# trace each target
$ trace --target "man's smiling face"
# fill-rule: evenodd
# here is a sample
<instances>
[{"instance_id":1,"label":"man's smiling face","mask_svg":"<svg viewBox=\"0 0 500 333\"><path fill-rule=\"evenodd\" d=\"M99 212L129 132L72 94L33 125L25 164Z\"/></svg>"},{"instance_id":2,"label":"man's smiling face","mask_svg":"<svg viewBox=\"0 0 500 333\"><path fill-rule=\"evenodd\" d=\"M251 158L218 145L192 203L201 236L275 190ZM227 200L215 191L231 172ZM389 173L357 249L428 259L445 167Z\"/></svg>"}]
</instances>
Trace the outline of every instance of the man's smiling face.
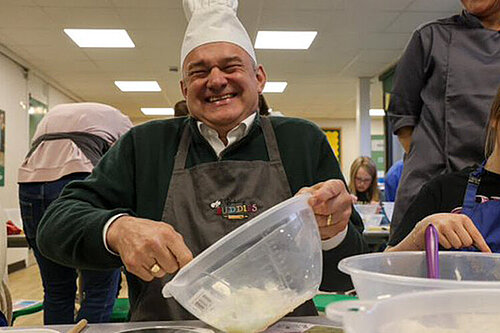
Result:
<instances>
[{"instance_id":1,"label":"man's smiling face","mask_svg":"<svg viewBox=\"0 0 500 333\"><path fill-rule=\"evenodd\" d=\"M229 131L258 109L258 96L264 88L266 77L262 66L255 66L251 57L241 48L235 44L224 42L217 42L203 45L196 48L188 54L183 65L183 79L181 83L182 92L187 102L191 115L221 133Z\"/></svg>"}]
</instances>

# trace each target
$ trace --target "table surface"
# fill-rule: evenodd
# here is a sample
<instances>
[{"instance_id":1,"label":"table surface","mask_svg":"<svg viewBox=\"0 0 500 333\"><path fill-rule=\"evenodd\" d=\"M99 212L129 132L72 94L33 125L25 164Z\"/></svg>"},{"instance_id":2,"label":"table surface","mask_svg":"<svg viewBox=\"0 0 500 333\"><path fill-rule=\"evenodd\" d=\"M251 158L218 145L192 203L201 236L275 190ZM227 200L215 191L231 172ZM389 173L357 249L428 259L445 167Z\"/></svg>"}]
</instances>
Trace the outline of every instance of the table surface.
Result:
<instances>
[{"instance_id":1,"label":"table surface","mask_svg":"<svg viewBox=\"0 0 500 333\"><path fill-rule=\"evenodd\" d=\"M115 333L136 328L142 328L160 326L184 326L205 328L209 328L216 332L220 332L200 321L192 320L188 321L171 321L149 322L135 322L121 323L99 324L89 324L81 333ZM341 327L340 323L331 321L323 316L317 316L313 317L286 317L281 320L284 321L289 322L308 323L334 327L338 328ZM66 333L74 326L70 325L50 325L43 328L49 328L60 333ZM8 328L4 331L20 332L20 333L24 331L28 333L31 328Z\"/></svg>"}]
</instances>

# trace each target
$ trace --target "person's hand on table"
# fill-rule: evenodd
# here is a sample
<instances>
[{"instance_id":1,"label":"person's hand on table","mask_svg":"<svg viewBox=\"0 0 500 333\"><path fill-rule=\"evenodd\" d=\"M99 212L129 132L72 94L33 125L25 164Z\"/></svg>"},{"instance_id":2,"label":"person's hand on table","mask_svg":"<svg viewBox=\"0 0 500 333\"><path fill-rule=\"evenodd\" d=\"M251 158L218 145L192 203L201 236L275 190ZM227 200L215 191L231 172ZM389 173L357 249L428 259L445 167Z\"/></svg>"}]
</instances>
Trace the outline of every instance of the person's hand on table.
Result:
<instances>
[{"instance_id":1,"label":"person's hand on table","mask_svg":"<svg viewBox=\"0 0 500 333\"><path fill-rule=\"evenodd\" d=\"M311 187L304 187L296 194L311 193L312 197L309 199L309 203L313 209L319 229L320 235L322 240L328 239L333 237L346 229L351 215L352 198L346 189L344 183L340 180L330 180L316 184Z\"/></svg>"},{"instance_id":2,"label":"person's hand on table","mask_svg":"<svg viewBox=\"0 0 500 333\"><path fill-rule=\"evenodd\" d=\"M350 194L352 200L352 204L357 204L358 200L357 196L353 194Z\"/></svg>"},{"instance_id":3,"label":"person's hand on table","mask_svg":"<svg viewBox=\"0 0 500 333\"><path fill-rule=\"evenodd\" d=\"M109 249L119 254L127 270L133 274L146 281L150 281L154 278L162 277L167 273L173 273L193 259L193 255L184 242L182 235L176 232L172 226L166 223L128 216L121 216L111 224L106 234L106 241Z\"/></svg>"},{"instance_id":4,"label":"person's hand on table","mask_svg":"<svg viewBox=\"0 0 500 333\"><path fill-rule=\"evenodd\" d=\"M483 252L491 253L491 250L478 230L471 219L467 216L462 214L446 213L439 213L428 216L419 222L408 236L396 246L390 248L390 251L400 251L423 250L425 247L425 231L428 225L432 223L438 232L439 240L440 245L446 249L458 249L473 246Z\"/></svg>"}]
</instances>

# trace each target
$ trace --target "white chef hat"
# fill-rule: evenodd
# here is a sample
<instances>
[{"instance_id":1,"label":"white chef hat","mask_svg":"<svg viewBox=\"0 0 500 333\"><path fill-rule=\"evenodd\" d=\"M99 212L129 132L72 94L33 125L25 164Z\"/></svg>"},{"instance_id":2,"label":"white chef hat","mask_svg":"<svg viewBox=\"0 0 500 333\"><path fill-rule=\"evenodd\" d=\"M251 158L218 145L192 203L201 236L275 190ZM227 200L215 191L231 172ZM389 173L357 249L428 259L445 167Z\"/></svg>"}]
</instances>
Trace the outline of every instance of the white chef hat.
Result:
<instances>
[{"instance_id":1,"label":"white chef hat","mask_svg":"<svg viewBox=\"0 0 500 333\"><path fill-rule=\"evenodd\" d=\"M187 55L194 49L199 46L209 43L216 42L229 42L237 45L244 49L257 64L254 48L247 32L237 17L238 0L183 0L184 11L189 22L183 41L181 53L181 69Z\"/></svg>"}]
</instances>

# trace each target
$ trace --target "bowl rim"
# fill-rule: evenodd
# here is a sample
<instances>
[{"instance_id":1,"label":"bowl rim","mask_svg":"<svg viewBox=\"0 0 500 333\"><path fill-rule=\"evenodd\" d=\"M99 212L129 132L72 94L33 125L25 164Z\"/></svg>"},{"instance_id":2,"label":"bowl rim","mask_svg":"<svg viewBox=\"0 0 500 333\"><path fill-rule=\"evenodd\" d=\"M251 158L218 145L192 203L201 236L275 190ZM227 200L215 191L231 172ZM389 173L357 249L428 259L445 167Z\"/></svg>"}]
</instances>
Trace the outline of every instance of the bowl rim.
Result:
<instances>
[{"instance_id":1,"label":"bowl rim","mask_svg":"<svg viewBox=\"0 0 500 333\"><path fill-rule=\"evenodd\" d=\"M250 228L257 228L263 219L278 213L285 212L289 216L292 212L295 214L300 210L309 210L312 215L313 213L314 221L308 223L315 223L315 239L317 239L317 245L320 250L320 255L322 254L321 247L321 239L314 214L312 209L308 202L312 196L309 192L304 194L296 195L279 203L253 218L239 227L221 238L204 250L186 265L176 272L172 279L163 286L162 292L165 297L170 297L172 294L170 290L171 286L194 267L199 266L199 263L219 249L220 245L229 239L238 236ZM315 240L312 238L311 242Z\"/></svg>"},{"instance_id":2,"label":"bowl rim","mask_svg":"<svg viewBox=\"0 0 500 333\"><path fill-rule=\"evenodd\" d=\"M397 281L399 285L412 285L430 287L431 288L439 286L444 287L465 287L476 288L479 286L484 286L500 288L500 281L461 280L463 281L440 279L433 280L433 287L429 286L429 279L424 277L411 277L400 275L372 272L357 268L350 267L349 265L351 261L361 258L366 259L370 259L375 257L388 256L393 257L413 255L414 256L425 256L425 251L405 251L403 252L390 252L372 253L353 256L342 259L338 265L339 270L350 275L352 279L354 279L353 274L367 278L371 280L376 279L382 279L385 281ZM460 254L464 256L472 257L477 256L497 258L500 260L500 254L492 253L453 251L440 251L439 256L447 256Z\"/></svg>"}]
</instances>

